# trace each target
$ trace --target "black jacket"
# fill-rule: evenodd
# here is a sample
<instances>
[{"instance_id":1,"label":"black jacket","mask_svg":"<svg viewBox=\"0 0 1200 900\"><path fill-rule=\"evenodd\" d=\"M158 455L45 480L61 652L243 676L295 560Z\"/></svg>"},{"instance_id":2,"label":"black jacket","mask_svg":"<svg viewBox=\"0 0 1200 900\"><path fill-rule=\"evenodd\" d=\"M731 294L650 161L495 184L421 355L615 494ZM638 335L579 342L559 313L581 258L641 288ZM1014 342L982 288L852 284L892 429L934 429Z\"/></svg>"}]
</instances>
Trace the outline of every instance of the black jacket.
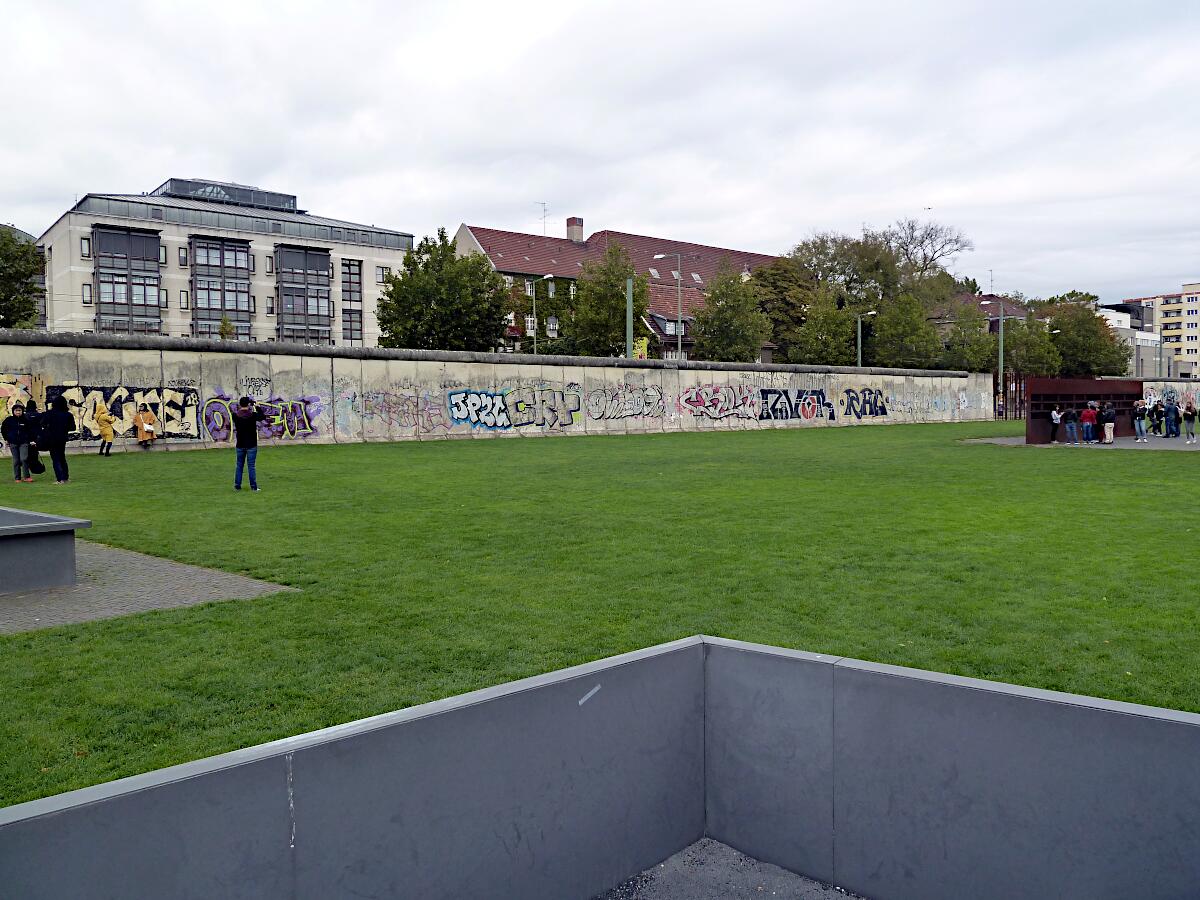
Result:
<instances>
[{"instance_id":1,"label":"black jacket","mask_svg":"<svg viewBox=\"0 0 1200 900\"><path fill-rule=\"evenodd\" d=\"M31 428L29 422L22 416L8 415L0 425L0 433L5 443L17 446L30 443L34 440L35 434Z\"/></svg>"},{"instance_id":2,"label":"black jacket","mask_svg":"<svg viewBox=\"0 0 1200 900\"><path fill-rule=\"evenodd\" d=\"M1074 409L1068 409L1063 412L1063 424L1073 424L1078 423L1079 419L1078 412Z\"/></svg>"},{"instance_id":3,"label":"black jacket","mask_svg":"<svg viewBox=\"0 0 1200 900\"><path fill-rule=\"evenodd\" d=\"M233 427L236 434L236 447L240 449L248 449L257 447L258 443L257 424L266 420L266 415L261 409L254 407L244 410L240 407L236 407L233 411L232 417Z\"/></svg>"},{"instance_id":4,"label":"black jacket","mask_svg":"<svg viewBox=\"0 0 1200 900\"><path fill-rule=\"evenodd\" d=\"M1117 420L1116 408L1110 407L1104 410L1101 417L1102 423L1108 424L1109 423L1115 423Z\"/></svg>"},{"instance_id":5,"label":"black jacket","mask_svg":"<svg viewBox=\"0 0 1200 900\"><path fill-rule=\"evenodd\" d=\"M70 438L75 429L75 419L70 413L57 410L51 410L41 415L39 436L37 442L41 446L49 448L64 445Z\"/></svg>"}]
</instances>

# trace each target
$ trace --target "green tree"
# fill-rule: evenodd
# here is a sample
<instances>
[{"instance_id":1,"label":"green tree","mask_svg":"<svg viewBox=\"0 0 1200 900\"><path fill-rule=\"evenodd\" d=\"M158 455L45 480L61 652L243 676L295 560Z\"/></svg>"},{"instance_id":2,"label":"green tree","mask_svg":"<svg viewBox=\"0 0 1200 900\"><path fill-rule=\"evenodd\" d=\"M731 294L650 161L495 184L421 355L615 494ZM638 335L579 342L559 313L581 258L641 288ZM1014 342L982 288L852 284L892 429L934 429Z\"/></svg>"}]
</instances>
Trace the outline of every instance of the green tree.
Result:
<instances>
[{"instance_id":1,"label":"green tree","mask_svg":"<svg viewBox=\"0 0 1200 900\"><path fill-rule=\"evenodd\" d=\"M791 348L799 329L803 326L814 288L813 280L792 256L783 256L755 271L752 280L757 289L760 309L766 315L771 327L772 341L777 344L780 358L792 360Z\"/></svg>"},{"instance_id":2,"label":"green tree","mask_svg":"<svg viewBox=\"0 0 1200 900\"><path fill-rule=\"evenodd\" d=\"M479 253L459 257L444 228L439 228L436 238L426 237L407 255L399 272L390 276L377 310L381 332L380 345L386 347L420 349L487 351L495 349L502 339L505 327L504 318L510 295L503 278L493 270L486 257Z\"/></svg>"},{"instance_id":3,"label":"green tree","mask_svg":"<svg viewBox=\"0 0 1200 900\"><path fill-rule=\"evenodd\" d=\"M1005 322L1005 368L1023 376L1053 376L1059 373L1062 363L1062 359L1046 326L1031 314L1024 320L1010 320Z\"/></svg>"},{"instance_id":4,"label":"green tree","mask_svg":"<svg viewBox=\"0 0 1200 900\"><path fill-rule=\"evenodd\" d=\"M628 254L619 244L613 243L599 262L586 262L582 268L577 284L573 321L569 322L576 353L587 356L621 357L625 351L626 299L626 280L633 277L634 339L650 335L643 321L648 308L648 287L646 277L637 274Z\"/></svg>"},{"instance_id":5,"label":"green tree","mask_svg":"<svg viewBox=\"0 0 1200 900\"><path fill-rule=\"evenodd\" d=\"M974 278L964 276L955 279L955 293L967 293L977 295L982 294L979 284Z\"/></svg>"},{"instance_id":6,"label":"green tree","mask_svg":"<svg viewBox=\"0 0 1200 900\"><path fill-rule=\"evenodd\" d=\"M220 340L225 341L234 340L236 336L236 330L234 325L227 315L223 315L220 321L218 331L218 336Z\"/></svg>"},{"instance_id":7,"label":"green tree","mask_svg":"<svg viewBox=\"0 0 1200 900\"><path fill-rule=\"evenodd\" d=\"M805 322L797 331L785 358L791 363L814 365L854 365L856 361L856 324L854 314L846 309L839 309L830 292L818 291L808 305Z\"/></svg>"},{"instance_id":8,"label":"green tree","mask_svg":"<svg viewBox=\"0 0 1200 900\"><path fill-rule=\"evenodd\" d=\"M1066 377L1082 377L1100 375L1122 375L1127 373L1132 349L1117 337L1104 319L1094 313L1088 306L1077 303L1065 303L1054 306L1049 324L1050 337L1061 358L1060 374Z\"/></svg>"},{"instance_id":9,"label":"green tree","mask_svg":"<svg viewBox=\"0 0 1200 900\"><path fill-rule=\"evenodd\" d=\"M997 360L997 337L989 332L985 315L975 305L963 305L956 314L956 318L947 338L941 364L948 369L982 372L994 371Z\"/></svg>"},{"instance_id":10,"label":"green tree","mask_svg":"<svg viewBox=\"0 0 1200 900\"><path fill-rule=\"evenodd\" d=\"M1043 306L1050 307L1065 304L1081 304L1093 309L1099 304L1100 297L1094 293L1071 290L1062 294L1049 297L1041 302Z\"/></svg>"},{"instance_id":11,"label":"green tree","mask_svg":"<svg viewBox=\"0 0 1200 900\"><path fill-rule=\"evenodd\" d=\"M760 359L762 345L770 336L770 321L760 309L757 288L738 271L723 263L709 283L703 308L695 315L695 358L716 361L739 362L755 362Z\"/></svg>"},{"instance_id":12,"label":"green tree","mask_svg":"<svg viewBox=\"0 0 1200 900\"><path fill-rule=\"evenodd\" d=\"M944 272L947 263L957 255L974 249L974 245L968 237L956 228L934 222L923 222L913 218L899 220L884 230L879 236L892 248L899 260L906 286L910 288L915 284L940 272Z\"/></svg>"},{"instance_id":13,"label":"green tree","mask_svg":"<svg viewBox=\"0 0 1200 900\"><path fill-rule=\"evenodd\" d=\"M9 228L0 226L0 328L32 328L36 324L37 310L37 298L42 289L35 281L44 270L44 260L34 244L21 238Z\"/></svg>"},{"instance_id":14,"label":"green tree","mask_svg":"<svg viewBox=\"0 0 1200 900\"><path fill-rule=\"evenodd\" d=\"M884 308L878 316L871 348L871 360L874 365L904 368L929 368L937 365L942 354L942 346L936 330L927 318L926 309L917 298L906 294Z\"/></svg>"}]
</instances>

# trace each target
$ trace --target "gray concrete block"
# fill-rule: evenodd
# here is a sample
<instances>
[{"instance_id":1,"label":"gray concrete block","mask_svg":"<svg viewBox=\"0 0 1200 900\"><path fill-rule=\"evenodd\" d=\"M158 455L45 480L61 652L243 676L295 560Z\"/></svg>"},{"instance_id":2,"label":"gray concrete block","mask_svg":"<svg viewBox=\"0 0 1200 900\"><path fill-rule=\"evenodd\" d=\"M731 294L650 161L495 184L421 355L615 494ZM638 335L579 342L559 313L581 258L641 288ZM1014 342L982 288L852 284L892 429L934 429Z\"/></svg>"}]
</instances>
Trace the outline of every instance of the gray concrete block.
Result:
<instances>
[{"instance_id":1,"label":"gray concrete block","mask_svg":"<svg viewBox=\"0 0 1200 900\"><path fill-rule=\"evenodd\" d=\"M759 859L823 881L833 880L833 657L706 637L708 654L706 668L706 803L707 835Z\"/></svg>"},{"instance_id":2,"label":"gray concrete block","mask_svg":"<svg viewBox=\"0 0 1200 900\"><path fill-rule=\"evenodd\" d=\"M835 668L835 866L837 884L880 900L1055 898L1194 898L1200 890L1200 716L843 659Z\"/></svg>"}]
</instances>

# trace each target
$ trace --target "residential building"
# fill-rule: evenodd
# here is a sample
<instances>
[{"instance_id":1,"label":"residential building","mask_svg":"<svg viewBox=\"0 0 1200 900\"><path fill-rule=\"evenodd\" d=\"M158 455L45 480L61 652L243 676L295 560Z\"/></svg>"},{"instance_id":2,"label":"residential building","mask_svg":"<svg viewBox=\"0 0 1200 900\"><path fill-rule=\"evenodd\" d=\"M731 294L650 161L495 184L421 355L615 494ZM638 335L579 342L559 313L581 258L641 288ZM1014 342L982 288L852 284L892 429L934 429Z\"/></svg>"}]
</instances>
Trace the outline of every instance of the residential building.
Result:
<instances>
[{"instance_id":1,"label":"residential building","mask_svg":"<svg viewBox=\"0 0 1200 900\"><path fill-rule=\"evenodd\" d=\"M1167 361L1163 366L1164 378L1170 369L1170 377L1196 377L1200 372L1200 283L1183 284L1180 293L1169 293L1123 300L1123 305L1138 305L1152 309L1155 322L1161 335L1163 353Z\"/></svg>"},{"instance_id":2,"label":"residential building","mask_svg":"<svg viewBox=\"0 0 1200 900\"><path fill-rule=\"evenodd\" d=\"M1176 377L1178 368L1171 354L1164 355L1161 337L1154 323L1154 308L1136 303L1119 303L1097 306L1096 313L1104 318L1116 335L1132 348L1130 363L1126 374L1136 378Z\"/></svg>"},{"instance_id":3,"label":"residential building","mask_svg":"<svg viewBox=\"0 0 1200 900\"><path fill-rule=\"evenodd\" d=\"M976 309L983 318L989 331L995 333L999 331L1001 312L1006 320L1017 319L1023 321L1030 311L1009 298L993 294L977 294L965 292L954 296L950 302L935 310L929 319L945 340L964 309Z\"/></svg>"},{"instance_id":4,"label":"residential building","mask_svg":"<svg viewBox=\"0 0 1200 900\"><path fill-rule=\"evenodd\" d=\"M38 239L46 259L46 326L51 331L158 334L182 337L216 337L223 317L230 319L237 339L376 347L379 336L375 310L387 273L398 270L413 241L409 233L316 216L298 208L297 196L215 181L171 178L148 194L87 193Z\"/></svg>"},{"instance_id":5,"label":"residential building","mask_svg":"<svg viewBox=\"0 0 1200 900\"><path fill-rule=\"evenodd\" d=\"M687 358L693 353L695 313L703 308L706 288L723 263L746 275L776 260L774 256L656 237L604 230L583 238L583 218L568 217L566 238L523 233L462 224L454 235L458 254L480 253L486 256L495 270L532 297L539 281L550 275L552 282L563 282L573 297L577 278L585 262L599 262L612 244L618 244L626 250L636 271L648 279L648 313L644 321L652 333L651 355L664 359ZM551 321L537 322L531 314L523 324L510 320L508 349L514 349L537 328L539 336L550 336ZM762 349L762 361L770 362L773 345L767 342ZM678 331L680 298L682 298L682 332ZM554 289L563 290L563 285L553 284Z\"/></svg>"}]
</instances>

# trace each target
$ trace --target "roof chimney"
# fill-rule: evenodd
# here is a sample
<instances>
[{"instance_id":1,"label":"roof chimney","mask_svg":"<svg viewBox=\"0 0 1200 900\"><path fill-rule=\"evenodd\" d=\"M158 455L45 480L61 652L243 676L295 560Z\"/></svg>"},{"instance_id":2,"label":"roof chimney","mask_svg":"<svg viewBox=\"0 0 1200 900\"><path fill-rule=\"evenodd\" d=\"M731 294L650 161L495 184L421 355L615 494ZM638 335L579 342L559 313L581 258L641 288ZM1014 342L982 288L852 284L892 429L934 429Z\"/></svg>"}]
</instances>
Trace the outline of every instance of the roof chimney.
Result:
<instances>
[{"instance_id":1,"label":"roof chimney","mask_svg":"<svg viewBox=\"0 0 1200 900\"><path fill-rule=\"evenodd\" d=\"M569 217L566 221L568 239L577 243L584 243L583 230L583 221L582 217Z\"/></svg>"}]
</instances>

